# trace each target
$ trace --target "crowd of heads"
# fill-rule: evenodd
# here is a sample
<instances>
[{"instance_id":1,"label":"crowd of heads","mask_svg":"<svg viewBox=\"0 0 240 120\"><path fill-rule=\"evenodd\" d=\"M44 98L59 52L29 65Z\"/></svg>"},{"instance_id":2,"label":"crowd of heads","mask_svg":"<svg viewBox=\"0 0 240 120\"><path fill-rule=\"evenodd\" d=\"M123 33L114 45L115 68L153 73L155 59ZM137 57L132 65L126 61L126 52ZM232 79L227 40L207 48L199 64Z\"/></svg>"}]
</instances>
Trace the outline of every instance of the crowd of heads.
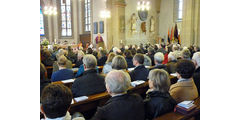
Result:
<instances>
[{"instance_id":1,"label":"crowd of heads","mask_svg":"<svg viewBox=\"0 0 240 120\"><path fill-rule=\"evenodd\" d=\"M171 45L159 44L152 45L150 44L140 44L139 46L135 45L124 45L120 48L114 47L108 51L102 48L97 49L87 48L86 50L79 48L74 49L71 47L63 48L56 46L53 47L53 49L41 49L41 60L51 59L57 62L60 67L65 67L68 59L73 62L81 59L85 70L91 69L95 69L97 65L99 59L103 57L107 57L106 63L110 63L113 70L108 73L105 78L105 85L108 92L112 96L116 94L126 93L130 86L131 80L129 74L125 71L128 67L128 62L127 64L126 58L131 58L134 66L143 65L145 61L145 56L149 56L153 59L152 63L158 64L162 64L165 59L167 58L169 62L173 61L177 61L176 67L176 71L181 78L188 79L192 77L196 68L200 66L200 50L198 46L183 47L178 44ZM44 88L41 98L42 110L48 118L56 118L60 116L64 116L69 108L73 97L71 90L63 85L55 84L50 84ZM154 69L149 72L148 76L150 89L156 90L164 93L169 91L171 83L169 77L169 73L162 69ZM165 58L166 53L169 56Z\"/></svg>"}]
</instances>

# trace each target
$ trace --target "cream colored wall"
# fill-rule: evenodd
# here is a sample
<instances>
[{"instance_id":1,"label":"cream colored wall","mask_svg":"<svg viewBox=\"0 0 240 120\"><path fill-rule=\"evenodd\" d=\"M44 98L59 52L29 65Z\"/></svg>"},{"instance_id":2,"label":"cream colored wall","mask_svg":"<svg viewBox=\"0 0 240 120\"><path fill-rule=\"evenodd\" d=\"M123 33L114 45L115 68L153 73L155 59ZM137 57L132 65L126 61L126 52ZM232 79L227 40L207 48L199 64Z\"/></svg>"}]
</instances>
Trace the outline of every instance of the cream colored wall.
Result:
<instances>
[{"instance_id":1,"label":"cream colored wall","mask_svg":"<svg viewBox=\"0 0 240 120\"><path fill-rule=\"evenodd\" d=\"M93 0L92 2L92 6L95 6L92 9L93 13L92 11L92 35L91 33L92 43L95 45L96 44L95 39L97 36L97 34L93 34L94 30L93 32L94 28L93 24L94 22L98 22L98 31L98 33L100 29L99 28L100 28L99 21L104 21L104 33L100 35L104 38L103 39L106 47L107 45L107 40L108 42L106 35L107 37L107 33L106 30L107 32L106 26L107 22L106 24L106 19L101 18L100 15L100 11L104 10L106 7L106 5L105 0Z\"/></svg>"},{"instance_id":2,"label":"cream colored wall","mask_svg":"<svg viewBox=\"0 0 240 120\"><path fill-rule=\"evenodd\" d=\"M168 28L171 35L171 30L172 26L174 30L175 23L177 23L178 28L180 36L182 46L198 45L199 47L200 43L200 0L184 0L183 5L183 17L182 22L176 22L174 16L175 15L177 11L175 7L174 8L175 0L162 0L160 6L159 28L159 36L165 39L165 41L167 41L168 33Z\"/></svg>"},{"instance_id":3,"label":"cream colored wall","mask_svg":"<svg viewBox=\"0 0 240 120\"><path fill-rule=\"evenodd\" d=\"M150 2L150 9L148 13L148 17L146 21L146 27L147 31L146 34L141 31L141 25L142 21L139 19L137 9L137 2L140 0L126 0L126 3L127 5L125 9L125 21L126 27L125 25L126 44L135 44L139 45L140 43L144 43L143 44L148 42L153 43L155 43L158 35L157 27L156 25L155 27L155 32L150 33L149 31L150 25L150 17L153 16L155 20L155 26L156 24L157 22L157 16L156 1L158 0L149 0ZM131 17L133 13L135 13L137 17L137 29L135 34L132 34L131 31L130 26L131 28L131 22L130 24Z\"/></svg>"},{"instance_id":4,"label":"cream colored wall","mask_svg":"<svg viewBox=\"0 0 240 120\"><path fill-rule=\"evenodd\" d=\"M171 34L171 30L173 26L173 31L175 27L175 23L177 23L178 30L181 32L182 26L182 22L177 22L175 17L174 16L176 13L177 15L176 11L176 7L174 7L175 2L173 1L175 0L162 0L160 6L160 10L159 27L159 35L160 37L165 39L165 43L167 41L168 37L168 28L169 30L169 34Z\"/></svg>"},{"instance_id":5,"label":"cream colored wall","mask_svg":"<svg viewBox=\"0 0 240 120\"><path fill-rule=\"evenodd\" d=\"M183 8L183 19L182 26L183 28L181 33L181 37L182 45L185 46L196 45L200 46L200 0L190 0L188 1L184 1Z\"/></svg>"}]
</instances>

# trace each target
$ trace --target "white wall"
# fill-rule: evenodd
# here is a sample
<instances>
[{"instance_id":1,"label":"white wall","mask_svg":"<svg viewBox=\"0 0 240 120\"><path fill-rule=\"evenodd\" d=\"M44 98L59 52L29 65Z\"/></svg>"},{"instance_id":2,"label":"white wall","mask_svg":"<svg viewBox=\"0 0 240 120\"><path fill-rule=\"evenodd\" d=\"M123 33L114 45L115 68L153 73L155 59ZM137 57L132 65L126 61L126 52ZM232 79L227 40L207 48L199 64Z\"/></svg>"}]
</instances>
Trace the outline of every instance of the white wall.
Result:
<instances>
[{"instance_id":1,"label":"white wall","mask_svg":"<svg viewBox=\"0 0 240 120\"><path fill-rule=\"evenodd\" d=\"M105 0L93 0L92 3L92 24L91 22L92 26L92 33L91 37L92 39L92 43L95 44L95 39L97 36L97 34L92 34L94 33L93 29L94 31L94 27L93 23L96 22L98 22L98 32L100 32L99 29L100 31L99 27L100 29L99 21L104 21L104 33L100 35L104 38L103 39L106 47L107 41L107 31L106 26L107 22L106 24L106 19L101 18L100 15L100 11L104 10L106 7L106 5Z\"/></svg>"}]
</instances>

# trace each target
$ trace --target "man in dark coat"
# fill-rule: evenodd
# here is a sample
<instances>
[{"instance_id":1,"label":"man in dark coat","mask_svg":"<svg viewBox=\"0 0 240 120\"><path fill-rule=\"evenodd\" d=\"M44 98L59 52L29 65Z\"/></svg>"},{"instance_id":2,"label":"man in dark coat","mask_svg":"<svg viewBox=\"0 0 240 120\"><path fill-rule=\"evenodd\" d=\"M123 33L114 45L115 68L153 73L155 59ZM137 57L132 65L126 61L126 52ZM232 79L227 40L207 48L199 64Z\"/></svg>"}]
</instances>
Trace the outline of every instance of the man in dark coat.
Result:
<instances>
[{"instance_id":1,"label":"man in dark coat","mask_svg":"<svg viewBox=\"0 0 240 120\"><path fill-rule=\"evenodd\" d=\"M106 91L106 90L104 82L104 77L98 74L96 70L97 61L95 57L92 55L85 55L83 59L84 71L83 75L75 80L72 86L72 92L74 97L85 96L91 95L99 93Z\"/></svg>"},{"instance_id":2,"label":"man in dark coat","mask_svg":"<svg viewBox=\"0 0 240 120\"><path fill-rule=\"evenodd\" d=\"M199 95L200 97L200 52L195 52L192 58L192 60L195 66L195 70L193 76L194 82L197 88Z\"/></svg>"},{"instance_id":3,"label":"man in dark coat","mask_svg":"<svg viewBox=\"0 0 240 120\"><path fill-rule=\"evenodd\" d=\"M99 107L96 112L92 119L93 120L144 120L145 113L144 112L144 106L142 98L139 95L135 94L131 94L127 93L127 89L129 88L130 84L130 77L127 73L122 71L123 70L114 70L110 72L106 76L105 80L106 84L106 88L108 92L112 97L109 101L107 101L105 105L103 107Z\"/></svg>"},{"instance_id":4,"label":"man in dark coat","mask_svg":"<svg viewBox=\"0 0 240 120\"><path fill-rule=\"evenodd\" d=\"M162 69L166 70L166 65L162 64L163 60L164 60L164 56L163 53L159 52L157 52L156 54L155 52L154 59L155 66L151 69L149 70L156 69Z\"/></svg>"},{"instance_id":5,"label":"man in dark coat","mask_svg":"<svg viewBox=\"0 0 240 120\"><path fill-rule=\"evenodd\" d=\"M172 52L168 54L168 63L166 64L167 68L167 71L170 75L172 73L176 73L176 68L177 60L173 54Z\"/></svg>"},{"instance_id":6,"label":"man in dark coat","mask_svg":"<svg viewBox=\"0 0 240 120\"><path fill-rule=\"evenodd\" d=\"M134 70L129 73L131 77L132 82L133 81L138 80L142 80L147 81L147 79L149 71L143 64L144 62L144 57L143 55L138 53L139 54L136 54L133 58L133 62L134 66L136 66Z\"/></svg>"}]
</instances>

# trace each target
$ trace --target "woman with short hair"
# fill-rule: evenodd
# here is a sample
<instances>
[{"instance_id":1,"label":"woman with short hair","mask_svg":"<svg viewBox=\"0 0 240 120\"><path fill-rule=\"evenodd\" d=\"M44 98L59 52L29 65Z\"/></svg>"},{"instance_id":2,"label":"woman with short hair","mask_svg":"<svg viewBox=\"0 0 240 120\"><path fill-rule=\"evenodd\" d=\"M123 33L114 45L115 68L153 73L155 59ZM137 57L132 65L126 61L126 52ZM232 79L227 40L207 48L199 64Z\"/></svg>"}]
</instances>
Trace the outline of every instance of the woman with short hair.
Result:
<instances>
[{"instance_id":1,"label":"woman with short hair","mask_svg":"<svg viewBox=\"0 0 240 120\"><path fill-rule=\"evenodd\" d=\"M79 67L83 64L82 60L85 54L84 53L82 50L79 50L77 54L77 60L75 66L76 67L78 68Z\"/></svg>"},{"instance_id":2,"label":"woman with short hair","mask_svg":"<svg viewBox=\"0 0 240 120\"><path fill-rule=\"evenodd\" d=\"M106 74L112 70L112 66L110 65L112 65L112 61L115 56L115 55L112 51L108 56L106 63L103 68L103 73Z\"/></svg>"},{"instance_id":3,"label":"woman with short hair","mask_svg":"<svg viewBox=\"0 0 240 120\"><path fill-rule=\"evenodd\" d=\"M151 70L149 74L149 88L150 88L147 93L146 98L144 101L145 107L145 112L146 118L150 120L159 116L163 114L173 110L176 104L176 102L171 96L169 92L168 93L170 86L170 82L169 75L165 70L161 69L153 69L155 70Z\"/></svg>"},{"instance_id":4,"label":"woman with short hair","mask_svg":"<svg viewBox=\"0 0 240 120\"><path fill-rule=\"evenodd\" d=\"M122 56L118 55L114 57L112 61L112 66L111 64L112 68L113 69L118 70L122 70L126 71L127 69L127 63L124 57Z\"/></svg>"},{"instance_id":5,"label":"woman with short hair","mask_svg":"<svg viewBox=\"0 0 240 120\"><path fill-rule=\"evenodd\" d=\"M129 50L125 50L124 54L125 56L126 61L128 66L128 68L133 68L134 66L132 62L133 57L131 51Z\"/></svg>"}]
</instances>

